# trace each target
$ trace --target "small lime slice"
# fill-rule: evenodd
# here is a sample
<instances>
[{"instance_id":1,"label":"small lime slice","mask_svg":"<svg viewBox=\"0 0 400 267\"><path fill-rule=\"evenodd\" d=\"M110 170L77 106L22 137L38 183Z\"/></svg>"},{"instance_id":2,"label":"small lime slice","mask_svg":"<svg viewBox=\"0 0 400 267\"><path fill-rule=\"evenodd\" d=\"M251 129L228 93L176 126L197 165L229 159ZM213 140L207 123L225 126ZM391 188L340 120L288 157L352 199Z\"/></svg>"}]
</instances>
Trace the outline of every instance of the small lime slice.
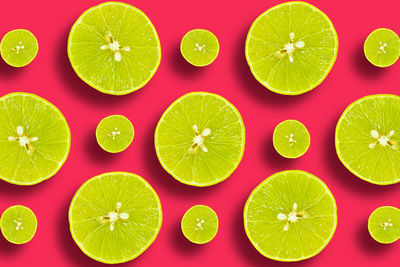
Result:
<instances>
[{"instance_id":1,"label":"small lime slice","mask_svg":"<svg viewBox=\"0 0 400 267\"><path fill-rule=\"evenodd\" d=\"M364 53L368 61L372 64L378 67L387 67L393 65L398 59L400 55L400 38L396 33L389 29L380 28L375 30L369 35L365 41L364 46Z\"/></svg>"},{"instance_id":2,"label":"small lime slice","mask_svg":"<svg viewBox=\"0 0 400 267\"><path fill-rule=\"evenodd\" d=\"M31 185L36 184L50 178L57 173L67 159L70 150L71 138L70 130L64 117L60 111L52 104L39 96L27 93L12 93L0 98L0 123L1 127L0 134L0 178L7 182L20 185Z\"/></svg>"},{"instance_id":3,"label":"small lime slice","mask_svg":"<svg viewBox=\"0 0 400 267\"><path fill-rule=\"evenodd\" d=\"M135 174L120 172L105 173L90 179L81 186L73 198L69 210L69 216L70 230L73 238L82 251L91 258L100 262L111 264L127 262L139 256L154 242L160 230L162 222L162 213L160 200L152 187L142 178Z\"/></svg>"},{"instance_id":4,"label":"small lime slice","mask_svg":"<svg viewBox=\"0 0 400 267\"><path fill-rule=\"evenodd\" d=\"M286 158L297 158L305 154L308 149L310 145L310 136L308 131L306 127L300 122L296 120L285 120L276 126L273 135L273 143L274 147L279 154Z\"/></svg>"},{"instance_id":5,"label":"small lime slice","mask_svg":"<svg viewBox=\"0 0 400 267\"><path fill-rule=\"evenodd\" d=\"M338 38L333 25L327 16L317 8L305 2L296 1L283 3L271 8L259 16L253 23L247 35L245 50L247 61L254 76L260 83L272 91L280 94L291 95L298 95L312 90L323 81L330 71L336 59L338 48Z\"/></svg>"},{"instance_id":6,"label":"small lime slice","mask_svg":"<svg viewBox=\"0 0 400 267\"><path fill-rule=\"evenodd\" d=\"M337 223L337 207L333 196L326 185L318 178L304 171L290 170L274 174L265 180L253 190L246 203L244 210L244 222L246 234L256 249L263 255L268 258L279 261L300 261L315 256L327 246L335 231Z\"/></svg>"},{"instance_id":7,"label":"small lime slice","mask_svg":"<svg viewBox=\"0 0 400 267\"><path fill-rule=\"evenodd\" d=\"M392 243L396 241L400 238L400 209L390 206L383 206L374 210L371 214L368 220L368 230L370 234L373 239L380 243L387 244Z\"/></svg>"},{"instance_id":8,"label":"small lime slice","mask_svg":"<svg viewBox=\"0 0 400 267\"><path fill-rule=\"evenodd\" d=\"M187 239L193 243L200 244L204 244L210 242L216 235L218 231L218 219L217 215L214 210L207 206L203 205L197 205L190 208L184 215L181 221L181 228L184 235Z\"/></svg>"},{"instance_id":9,"label":"small lime slice","mask_svg":"<svg viewBox=\"0 0 400 267\"><path fill-rule=\"evenodd\" d=\"M37 219L35 215L32 210L27 207L19 205L15 205L10 207L4 211L1 217L0 222L0 228L2 233L6 240L12 243L17 244L23 244L29 242L34 236L36 232L37 228Z\"/></svg>"},{"instance_id":10,"label":"small lime slice","mask_svg":"<svg viewBox=\"0 0 400 267\"><path fill-rule=\"evenodd\" d=\"M219 51L219 43L217 37L211 32L207 30L201 29L194 29L185 34L185 35L182 39L180 49L183 56L189 63L195 66L199 67L206 66L210 64L217 58Z\"/></svg>"},{"instance_id":11,"label":"small lime slice","mask_svg":"<svg viewBox=\"0 0 400 267\"><path fill-rule=\"evenodd\" d=\"M230 176L238 166L242 158L245 145L245 128L240 114L236 108L224 98L218 95L204 92L194 92L185 95L178 99L164 112L157 126L155 133L155 147L158 158L164 169L180 182L195 186L209 186L221 182Z\"/></svg>"},{"instance_id":12,"label":"small lime slice","mask_svg":"<svg viewBox=\"0 0 400 267\"><path fill-rule=\"evenodd\" d=\"M97 127L96 132L96 138L98 143L102 149L108 152L113 153L118 153L124 151L131 144L134 137L134 129L132 124L129 119L124 116L120 115L111 115L101 120Z\"/></svg>"},{"instance_id":13,"label":"small lime slice","mask_svg":"<svg viewBox=\"0 0 400 267\"><path fill-rule=\"evenodd\" d=\"M400 152L399 148L400 136L400 97L393 95L370 95L357 100L348 106L340 118L337 124L335 137L336 151L339 158L346 168L359 178L374 184L384 185L396 183L400 181L400 165L396 163L400 162Z\"/></svg>"},{"instance_id":14,"label":"small lime slice","mask_svg":"<svg viewBox=\"0 0 400 267\"><path fill-rule=\"evenodd\" d=\"M31 63L36 56L38 51L38 44L37 40L33 34L29 31L24 29L17 29L9 32L5 35L1 41L0 46L0 50L1 56L6 63L14 67L23 67Z\"/></svg>"},{"instance_id":15,"label":"small lime slice","mask_svg":"<svg viewBox=\"0 0 400 267\"><path fill-rule=\"evenodd\" d=\"M148 83L155 73L160 63L161 57L161 49L157 32L149 19L142 11L128 4L117 2L106 2L93 7L84 12L74 24L69 35L68 44L68 53L71 64L78 76L89 85L103 93L117 95L124 95L140 89Z\"/></svg>"}]
</instances>

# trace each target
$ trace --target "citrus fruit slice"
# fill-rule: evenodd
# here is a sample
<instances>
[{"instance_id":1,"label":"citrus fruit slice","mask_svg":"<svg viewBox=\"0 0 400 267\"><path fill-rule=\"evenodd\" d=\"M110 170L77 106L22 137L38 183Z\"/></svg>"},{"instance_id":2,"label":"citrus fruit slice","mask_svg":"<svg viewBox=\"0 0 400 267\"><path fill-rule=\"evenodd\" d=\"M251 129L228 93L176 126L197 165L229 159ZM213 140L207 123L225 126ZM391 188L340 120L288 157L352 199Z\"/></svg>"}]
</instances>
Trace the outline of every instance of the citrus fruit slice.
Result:
<instances>
[{"instance_id":1,"label":"citrus fruit slice","mask_svg":"<svg viewBox=\"0 0 400 267\"><path fill-rule=\"evenodd\" d=\"M32 210L24 206L19 205L15 205L8 208L4 211L1 217L0 222L0 228L2 233L6 240L12 243L17 244L23 244L29 242L34 236L36 232L37 228L37 219L35 215Z\"/></svg>"},{"instance_id":2,"label":"citrus fruit slice","mask_svg":"<svg viewBox=\"0 0 400 267\"><path fill-rule=\"evenodd\" d=\"M68 53L71 64L77 74L81 79L92 87L104 93L116 95L124 95L137 90L146 85L155 73L161 60L161 51L159 39L156 31L150 20L142 11L128 4L117 2L106 2L93 7L84 12L74 24L69 35L68 44Z\"/></svg>"},{"instance_id":3,"label":"citrus fruit slice","mask_svg":"<svg viewBox=\"0 0 400 267\"><path fill-rule=\"evenodd\" d=\"M0 98L0 125L2 125L0 132L0 178L10 183L21 185L31 185L36 184L50 178L57 173L67 159L70 150L71 136L67 122L61 112L53 104L38 96L33 94L17 92L9 94Z\"/></svg>"},{"instance_id":4,"label":"citrus fruit slice","mask_svg":"<svg viewBox=\"0 0 400 267\"><path fill-rule=\"evenodd\" d=\"M382 185L392 184L400 181L400 166L396 163L400 161L400 152L399 148L400 136L400 97L393 95L370 95L357 100L348 106L341 116L336 126L335 143L337 155L346 168L355 175L360 178L371 183Z\"/></svg>"},{"instance_id":5,"label":"citrus fruit slice","mask_svg":"<svg viewBox=\"0 0 400 267\"><path fill-rule=\"evenodd\" d=\"M216 235L218 231L218 219L217 215L214 210L207 206L203 205L197 205L190 208L184 215L181 221L181 228L184 235L187 239L193 243L200 244L204 244L210 242Z\"/></svg>"},{"instance_id":6,"label":"citrus fruit slice","mask_svg":"<svg viewBox=\"0 0 400 267\"><path fill-rule=\"evenodd\" d=\"M165 111L157 125L155 133L155 147L158 158L164 169L179 181L185 184L196 186L209 186L221 182L230 176L240 163L243 155L245 143L245 128L240 114L236 108L224 98L218 95L204 92L193 92L179 98Z\"/></svg>"},{"instance_id":7,"label":"citrus fruit slice","mask_svg":"<svg viewBox=\"0 0 400 267\"><path fill-rule=\"evenodd\" d=\"M387 244L392 243L396 241L400 238L400 209L390 206L383 206L374 210L371 214L368 220L368 230L370 234L373 239L380 243Z\"/></svg>"},{"instance_id":8,"label":"citrus fruit slice","mask_svg":"<svg viewBox=\"0 0 400 267\"><path fill-rule=\"evenodd\" d=\"M120 115L111 115L101 120L97 127L96 132L96 138L98 143L102 149L108 152L113 153L118 153L124 151L131 143L133 139L134 135L134 129L132 124L129 119L124 116Z\"/></svg>"},{"instance_id":9,"label":"citrus fruit slice","mask_svg":"<svg viewBox=\"0 0 400 267\"><path fill-rule=\"evenodd\" d=\"M304 171L291 170L273 174L254 189L247 201L244 210L244 224L246 233L251 242L258 251L267 258L279 261L300 261L317 255L330 241L335 231L337 223L337 207L333 196L326 185L318 178Z\"/></svg>"},{"instance_id":10,"label":"citrus fruit slice","mask_svg":"<svg viewBox=\"0 0 400 267\"><path fill-rule=\"evenodd\" d=\"M0 50L1 56L6 63L14 67L22 67L27 65L33 61L37 54L38 50L38 44L37 40L33 34L29 31L24 29L17 29L9 32L2 38L0 45Z\"/></svg>"},{"instance_id":11,"label":"citrus fruit slice","mask_svg":"<svg viewBox=\"0 0 400 267\"><path fill-rule=\"evenodd\" d=\"M308 149L310 145L310 136L308 131L306 127L300 122L296 120L285 120L276 126L273 135L273 143L274 147L279 154L286 158L297 158L305 154Z\"/></svg>"},{"instance_id":12,"label":"citrus fruit slice","mask_svg":"<svg viewBox=\"0 0 400 267\"><path fill-rule=\"evenodd\" d=\"M307 3L299 2L288 2L274 6L259 16L253 23L247 35L245 50L246 58L252 73L260 83L272 91L280 94L291 95L298 95L312 90L322 82L330 71L336 59L338 47L338 38L333 25L327 16L317 8Z\"/></svg>"},{"instance_id":13,"label":"citrus fruit slice","mask_svg":"<svg viewBox=\"0 0 400 267\"><path fill-rule=\"evenodd\" d=\"M199 67L206 66L210 64L217 58L219 51L219 43L217 37L211 32L207 30L201 29L194 29L185 34L181 41L180 49L183 56L189 63L195 66Z\"/></svg>"},{"instance_id":14,"label":"citrus fruit slice","mask_svg":"<svg viewBox=\"0 0 400 267\"><path fill-rule=\"evenodd\" d=\"M396 33L389 29L380 28L375 30L369 35L365 41L364 46L364 53L368 61L372 64L378 67L387 67L393 65L398 59L400 55L400 38Z\"/></svg>"},{"instance_id":15,"label":"citrus fruit slice","mask_svg":"<svg viewBox=\"0 0 400 267\"><path fill-rule=\"evenodd\" d=\"M127 262L139 256L151 245L156 238L160 230L162 222L162 213L160 201L155 191L144 179L135 174L120 172L105 173L90 179L81 186L73 198L69 210L69 220L72 237L83 252L92 259L108 264Z\"/></svg>"}]
</instances>

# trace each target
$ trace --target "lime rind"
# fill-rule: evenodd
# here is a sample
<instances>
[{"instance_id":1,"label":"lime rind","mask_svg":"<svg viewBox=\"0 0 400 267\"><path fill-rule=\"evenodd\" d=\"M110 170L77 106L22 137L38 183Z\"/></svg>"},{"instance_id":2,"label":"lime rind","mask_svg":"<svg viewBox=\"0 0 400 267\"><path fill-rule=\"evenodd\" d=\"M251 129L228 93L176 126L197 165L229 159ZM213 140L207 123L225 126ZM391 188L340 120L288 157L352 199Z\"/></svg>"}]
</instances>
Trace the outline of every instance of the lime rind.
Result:
<instances>
[{"instance_id":1,"label":"lime rind","mask_svg":"<svg viewBox=\"0 0 400 267\"><path fill-rule=\"evenodd\" d=\"M33 211L29 208L25 206L21 205L16 205L8 208L4 211L0 219L0 229L5 239L9 242L18 245L24 244L30 242L34 237L36 233L37 229L37 220L36 216ZM3 224L2 221L4 220L4 216L13 209L22 209L26 211L24 212L29 213L29 214L33 220L35 226L29 237L24 240L20 242L11 239L8 235L3 228Z\"/></svg>"},{"instance_id":2,"label":"lime rind","mask_svg":"<svg viewBox=\"0 0 400 267\"><path fill-rule=\"evenodd\" d=\"M382 218L387 216L380 214L383 212L389 213L389 211L392 215L396 213L398 218L397 219L394 223L398 223L400 218L400 211L398 208L391 206L381 206L374 210L371 214L368 219L368 230L372 238L376 241L382 244L389 244L395 242L400 239L400 229L398 229L397 234L397 236L393 236L392 238L388 239L387 240L387 236L383 237L381 236L380 238L379 233L377 233L374 228L375 226L373 221L377 218L374 217L378 217ZM399 227L399 224L395 226ZM387 221L388 225L389 227L389 222L388 223ZM389 221L393 222L393 220ZM379 226L382 227L382 225Z\"/></svg>"}]
</instances>

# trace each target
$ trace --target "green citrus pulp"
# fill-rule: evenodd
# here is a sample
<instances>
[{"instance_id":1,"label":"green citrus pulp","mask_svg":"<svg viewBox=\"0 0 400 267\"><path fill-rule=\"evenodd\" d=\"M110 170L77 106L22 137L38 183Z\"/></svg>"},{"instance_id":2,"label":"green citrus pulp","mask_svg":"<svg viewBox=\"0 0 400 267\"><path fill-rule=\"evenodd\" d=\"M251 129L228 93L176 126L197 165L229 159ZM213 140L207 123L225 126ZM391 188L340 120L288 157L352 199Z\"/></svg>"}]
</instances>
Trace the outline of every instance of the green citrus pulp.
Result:
<instances>
[{"instance_id":1,"label":"green citrus pulp","mask_svg":"<svg viewBox=\"0 0 400 267\"><path fill-rule=\"evenodd\" d=\"M125 116L119 115L111 115L101 120L97 127L96 132L96 138L99 145L102 149L108 152L113 153L118 153L124 151L131 143L134 137L134 129L132 123Z\"/></svg>"},{"instance_id":2,"label":"green citrus pulp","mask_svg":"<svg viewBox=\"0 0 400 267\"><path fill-rule=\"evenodd\" d=\"M337 207L333 196L326 185L318 178L304 171L290 170L274 174L265 180L253 190L246 203L244 210L244 224L246 233L251 242L258 251L267 258L279 261L300 261L314 256L324 249L331 239L335 231L337 223Z\"/></svg>"},{"instance_id":3,"label":"green citrus pulp","mask_svg":"<svg viewBox=\"0 0 400 267\"><path fill-rule=\"evenodd\" d=\"M1 217L0 222L0 228L2 233L6 240L12 243L17 244L23 244L29 242L34 236L36 232L37 228L37 219L35 215L32 210L24 206L19 205L15 205L10 207L4 211Z\"/></svg>"},{"instance_id":4,"label":"green citrus pulp","mask_svg":"<svg viewBox=\"0 0 400 267\"><path fill-rule=\"evenodd\" d=\"M306 127L300 122L296 120L285 120L276 126L273 135L273 143L274 147L279 154L284 157L289 158L297 158L305 154L308 149L310 145L310 136L308 131Z\"/></svg>"},{"instance_id":5,"label":"green citrus pulp","mask_svg":"<svg viewBox=\"0 0 400 267\"><path fill-rule=\"evenodd\" d=\"M373 239L380 243L387 244L392 243L396 241L400 238L400 209L390 206L383 206L374 210L371 214L368 220L368 230L370 234Z\"/></svg>"},{"instance_id":6,"label":"green citrus pulp","mask_svg":"<svg viewBox=\"0 0 400 267\"><path fill-rule=\"evenodd\" d=\"M159 65L161 57L161 51L159 39L156 30L147 16L140 10L128 4L117 2L106 2L91 8L84 12L74 24L69 35L68 44L68 53L71 64L78 76L85 82L94 88L106 94L123 95L136 91L146 85L155 73Z\"/></svg>"},{"instance_id":7,"label":"green citrus pulp","mask_svg":"<svg viewBox=\"0 0 400 267\"><path fill-rule=\"evenodd\" d=\"M32 94L26 93L11 93L0 98L0 125L2 125L0 132L0 178L7 182L22 185L31 185L36 184L50 178L57 173L67 159L69 153L71 141L71 134L67 123L61 112L53 105L44 99Z\"/></svg>"},{"instance_id":8,"label":"green citrus pulp","mask_svg":"<svg viewBox=\"0 0 400 267\"><path fill-rule=\"evenodd\" d=\"M14 67L23 67L31 63L36 56L38 51L38 43L36 38L30 31L23 29L17 29L9 32L5 35L1 41L0 46L0 52L1 56L6 63Z\"/></svg>"},{"instance_id":9,"label":"green citrus pulp","mask_svg":"<svg viewBox=\"0 0 400 267\"><path fill-rule=\"evenodd\" d=\"M336 59L338 47L338 38L333 25L327 16L317 8L307 3L298 1L299 2L288 2L274 6L259 16L253 23L247 35L245 50L246 58L254 77L263 85L274 92L287 95L298 95L312 90L322 82L330 71Z\"/></svg>"},{"instance_id":10,"label":"green citrus pulp","mask_svg":"<svg viewBox=\"0 0 400 267\"><path fill-rule=\"evenodd\" d=\"M194 29L185 34L181 41L181 45L180 47L181 53L186 60L191 64L198 67L206 66L210 64L217 58L219 51L219 43L217 37L211 32L207 30L201 29Z\"/></svg>"},{"instance_id":11,"label":"green citrus pulp","mask_svg":"<svg viewBox=\"0 0 400 267\"><path fill-rule=\"evenodd\" d=\"M368 61L372 64L378 67L387 67L393 65L398 59L400 55L400 38L396 33L389 29L380 28L375 30L369 35L365 41L364 46L364 53Z\"/></svg>"},{"instance_id":12,"label":"green citrus pulp","mask_svg":"<svg viewBox=\"0 0 400 267\"><path fill-rule=\"evenodd\" d=\"M216 235L218 231L218 223L219 223L217 215L214 210L207 206L203 205L197 205L190 208L184 215L181 221L181 228L184 235L187 239L193 243L200 244L204 244L210 242Z\"/></svg>"},{"instance_id":13,"label":"green citrus pulp","mask_svg":"<svg viewBox=\"0 0 400 267\"><path fill-rule=\"evenodd\" d=\"M341 116L336 127L335 142L337 155L346 168L355 175L360 178L371 183L382 185L392 184L400 181L400 165L396 164L400 161L400 152L398 143L400 142L400 97L393 95L370 95L357 100L348 106Z\"/></svg>"},{"instance_id":14,"label":"green citrus pulp","mask_svg":"<svg viewBox=\"0 0 400 267\"><path fill-rule=\"evenodd\" d=\"M245 128L240 114L236 108L224 98L218 95L204 92L195 92L184 95L174 102L164 113L158 123L155 133L155 147L158 158L164 169L180 182L195 186L209 186L221 182L230 176L240 163L243 155L245 143Z\"/></svg>"}]
</instances>

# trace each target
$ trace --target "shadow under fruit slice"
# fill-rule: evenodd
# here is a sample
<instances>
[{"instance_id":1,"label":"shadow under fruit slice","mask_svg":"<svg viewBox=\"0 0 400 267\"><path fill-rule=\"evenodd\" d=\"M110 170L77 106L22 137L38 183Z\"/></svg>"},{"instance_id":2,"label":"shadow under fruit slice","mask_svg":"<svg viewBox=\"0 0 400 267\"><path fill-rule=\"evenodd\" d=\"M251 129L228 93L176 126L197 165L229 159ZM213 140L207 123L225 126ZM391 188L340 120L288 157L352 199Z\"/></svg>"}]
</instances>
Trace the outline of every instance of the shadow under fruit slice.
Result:
<instances>
[{"instance_id":1,"label":"shadow under fruit slice","mask_svg":"<svg viewBox=\"0 0 400 267\"><path fill-rule=\"evenodd\" d=\"M278 153L282 156L286 158L298 158L306 153L310 145L310 136L308 131L306 127L300 122L296 120L285 120L276 126L273 135L273 143L274 147Z\"/></svg>"},{"instance_id":2,"label":"shadow under fruit slice","mask_svg":"<svg viewBox=\"0 0 400 267\"><path fill-rule=\"evenodd\" d=\"M17 29L9 32L2 38L0 45L0 52L2 57L6 63L14 67L23 67L31 63L36 56L38 52L38 43L36 38L30 31L23 29Z\"/></svg>"},{"instance_id":3,"label":"shadow under fruit slice","mask_svg":"<svg viewBox=\"0 0 400 267\"><path fill-rule=\"evenodd\" d=\"M390 206L382 206L373 211L370 216L368 220L368 230L370 234L373 239L380 243L387 244L392 243L396 241L400 238L400 209Z\"/></svg>"},{"instance_id":4,"label":"shadow under fruit slice","mask_svg":"<svg viewBox=\"0 0 400 267\"><path fill-rule=\"evenodd\" d=\"M238 166L242 158L245 145L245 128L240 114L236 108L224 98L215 94L203 92L193 92L179 98L165 111L157 125L155 133L155 147L158 158L164 169L179 181L185 184L196 186L208 186L216 184L228 178Z\"/></svg>"},{"instance_id":5,"label":"shadow under fruit slice","mask_svg":"<svg viewBox=\"0 0 400 267\"><path fill-rule=\"evenodd\" d=\"M337 207L333 196L326 185L318 178L313 175L303 171L292 170L276 173L265 180L254 189L247 201L244 210L244 225L247 236L256 249L263 255L268 258L279 261L300 261L315 256L327 246L335 231L337 223Z\"/></svg>"},{"instance_id":6,"label":"shadow under fruit slice","mask_svg":"<svg viewBox=\"0 0 400 267\"><path fill-rule=\"evenodd\" d=\"M102 149L110 153L118 153L124 151L131 143L134 137L134 129L132 124L129 119L124 116L120 115L111 115L101 120L97 127L96 132L96 138L99 145Z\"/></svg>"},{"instance_id":7,"label":"shadow under fruit slice","mask_svg":"<svg viewBox=\"0 0 400 267\"><path fill-rule=\"evenodd\" d=\"M188 210L184 215L181 221L181 228L184 235L187 239L193 243L200 244L204 244L210 242L216 235L218 231L218 225L219 223L217 215L214 210L207 206L203 205L195 205Z\"/></svg>"},{"instance_id":8,"label":"shadow under fruit slice","mask_svg":"<svg viewBox=\"0 0 400 267\"><path fill-rule=\"evenodd\" d=\"M141 88L146 85L155 73L159 65L161 57L161 51L159 39L155 29L148 17L140 10L128 4L117 2L106 2L91 8L84 12L74 24L69 35L68 44L68 55L72 66L79 77L92 87L104 93L116 95L125 95Z\"/></svg>"},{"instance_id":9,"label":"shadow under fruit slice","mask_svg":"<svg viewBox=\"0 0 400 267\"><path fill-rule=\"evenodd\" d=\"M162 222L162 213L160 200L152 187L142 178L135 174L123 172L113 172L101 174L87 181L78 190L72 200L69 210L69 216L70 230L73 238L82 251L91 258L101 262L110 264L127 262L139 256L151 245L156 238L160 230Z\"/></svg>"},{"instance_id":10,"label":"shadow under fruit slice","mask_svg":"<svg viewBox=\"0 0 400 267\"><path fill-rule=\"evenodd\" d=\"M9 94L0 98L0 178L7 182L20 185L31 185L36 184L50 178L57 173L67 159L70 150L71 136L69 127L63 115L54 105L42 98L33 94L17 92Z\"/></svg>"},{"instance_id":11,"label":"shadow under fruit slice","mask_svg":"<svg viewBox=\"0 0 400 267\"><path fill-rule=\"evenodd\" d=\"M324 13L315 7L305 2L296 1L283 3L271 8L259 16L253 23L247 35L245 50L246 58L254 77L263 85L274 92L287 95L298 95L312 90L322 82L330 71L337 57L338 45L338 38L332 23Z\"/></svg>"},{"instance_id":12,"label":"shadow under fruit slice","mask_svg":"<svg viewBox=\"0 0 400 267\"><path fill-rule=\"evenodd\" d=\"M24 206L19 205L15 205L8 208L4 211L1 217L0 222L0 228L2 233L6 240L12 243L17 244L23 244L29 242L34 236L36 232L37 228L37 219L35 215L32 210Z\"/></svg>"}]
</instances>

